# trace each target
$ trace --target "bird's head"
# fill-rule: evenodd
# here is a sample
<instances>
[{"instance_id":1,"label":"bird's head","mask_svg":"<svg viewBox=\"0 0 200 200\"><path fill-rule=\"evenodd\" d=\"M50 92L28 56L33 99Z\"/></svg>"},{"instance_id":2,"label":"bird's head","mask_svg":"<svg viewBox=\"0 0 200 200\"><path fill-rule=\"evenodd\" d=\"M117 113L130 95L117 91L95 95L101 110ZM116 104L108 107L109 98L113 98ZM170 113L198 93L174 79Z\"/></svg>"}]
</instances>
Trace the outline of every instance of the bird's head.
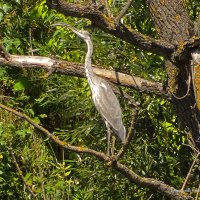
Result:
<instances>
[{"instance_id":1,"label":"bird's head","mask_svg":"<svg viewBox=\"0 0 200 200\"><path fill-rule=\"evenodd\" d=\"M50 26L61 26L68 27L70 29L81 38L84 40L90 39L90 33L84 30L80 30L74 27L70 26L70 25L63 22L60 22L56 23Z\"/></svg>"}]
</instances>

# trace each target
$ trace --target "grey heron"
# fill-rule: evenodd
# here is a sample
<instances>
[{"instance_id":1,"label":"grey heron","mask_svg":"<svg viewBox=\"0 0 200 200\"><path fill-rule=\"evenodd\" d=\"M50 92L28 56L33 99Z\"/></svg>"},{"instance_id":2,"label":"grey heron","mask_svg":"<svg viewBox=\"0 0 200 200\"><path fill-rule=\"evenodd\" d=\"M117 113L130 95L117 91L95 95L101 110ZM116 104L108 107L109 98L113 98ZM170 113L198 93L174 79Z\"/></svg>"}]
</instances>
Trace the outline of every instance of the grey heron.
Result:
<instances>
[{"instance_id":1,"label":"grey heron","mask_svg":"<svg viewBox=\"0 0 200 200\"><path fill-rule=\"evenodd\" d=\"M85 58L85 69L86 75L91 91L93 101L96 108L104 120L107 128L108 130L112 129L115 134L121 139L122 143L126 142L125 141L126 135L126 130L123 124L122 119L122 113L121 108L119 102L110 85L106 80L94 74L94 73L92 69L91 59L93 52L93 44L90 35L87 31L83 30L79 30L67 24L61 22L59 23L53 24L53 26L65 26L69 28L76 34L86 42L87 46L87 52ZM108 148L109 150L110 140L110 131L108 131Z\"/></svg>"}]
</instances>

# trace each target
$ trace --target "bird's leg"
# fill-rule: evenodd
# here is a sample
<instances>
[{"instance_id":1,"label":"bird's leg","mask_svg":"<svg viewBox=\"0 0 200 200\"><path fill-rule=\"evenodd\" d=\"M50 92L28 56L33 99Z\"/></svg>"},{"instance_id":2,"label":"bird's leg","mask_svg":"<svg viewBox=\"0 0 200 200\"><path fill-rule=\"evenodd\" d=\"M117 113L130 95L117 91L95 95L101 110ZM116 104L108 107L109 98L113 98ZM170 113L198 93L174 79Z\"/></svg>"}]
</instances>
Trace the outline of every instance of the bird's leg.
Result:
<instances>
[{"instance_id":1,"label":"bird's leg","mask_svg":"<svg viewBox=\"0 0 200 200\"><path fill-rule=\"evenodd\" d=\"M106 122L107 134L107 154L109 157L110 153L110 145L111 131L110 126L106 121L105 124Z\"/></svg>"},{"instance_id":2,"label":"bird's leg","mask_svg":"<svg viewBox=\"0 0 200 200\"><path fill-rule=\"evenodd\" d=\"M112 144L111 151L111 155L114 156L115 144L116 138L113 134L112 139Z\"/></svg>"}]
</instances>

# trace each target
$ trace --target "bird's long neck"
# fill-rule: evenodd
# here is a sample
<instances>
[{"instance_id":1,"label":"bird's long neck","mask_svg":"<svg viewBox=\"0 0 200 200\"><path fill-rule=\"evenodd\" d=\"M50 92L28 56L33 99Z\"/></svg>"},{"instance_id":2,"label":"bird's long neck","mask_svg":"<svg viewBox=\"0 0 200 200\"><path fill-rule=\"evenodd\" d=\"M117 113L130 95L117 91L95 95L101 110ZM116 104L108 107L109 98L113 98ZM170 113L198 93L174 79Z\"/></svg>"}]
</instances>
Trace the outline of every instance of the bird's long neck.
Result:
<instances>
[{"instance_id":1,"label":"bird's long neck","mask_svg":"<svg viewBox=\"0 0 200 200\"><path fill-rule=\"evenodd\" d=\"M93 77L95 77L95 75L92 69L91 59L93 51L93 45L91 40L88 40L86 41L88 50L85 58L85 68L86 76L88 80L89 81L93 81Z\"/></svg>"}]
</instances>

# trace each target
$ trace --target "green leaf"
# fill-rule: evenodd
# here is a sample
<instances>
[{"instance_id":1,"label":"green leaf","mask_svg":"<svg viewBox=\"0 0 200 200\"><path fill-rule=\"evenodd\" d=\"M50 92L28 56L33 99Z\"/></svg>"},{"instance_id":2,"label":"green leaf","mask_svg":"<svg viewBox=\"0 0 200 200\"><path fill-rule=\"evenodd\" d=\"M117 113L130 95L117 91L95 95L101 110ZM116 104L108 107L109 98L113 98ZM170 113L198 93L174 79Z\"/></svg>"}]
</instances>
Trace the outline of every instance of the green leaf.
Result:
<instances>
[{"instance_id":1,"label":"green leaf","mask_svg":"<svg viewBox=\"0 0 200 200\"><path fill-rule=\"evenodd\" d=\"M4 77L6 73L6 69L4 68L0 68L0 78Z\"/></svg>"},{"instance_id":2,"label":"green leaf","mask_svg":"<svg viewBox=\"0 0 200 200\"><path fill-rule=\"evenodd\" d=\"M31 173L27 173L24 178L26 179L24 180L28 180L31 175Z\"/></svg>"},{"instance_id":3,"label":"green leaf","mask_svg":"<svg viewBox=\"0 0 200 200\"><path fill-rule=\"evenodd\" d=\"M28 79L29 78L22 77L18 79L17 79L13 87L14 91L21 91L26 89L30 87L30 83Z\"/></svg>"},{"instance_id":4,"label":"green leaf","mask_svg":"<svg viewBox=\"0 0 200 200\"><path fill-rule=\"evenodd\" d=\"M40 114L40 116L39 114L40 118L47 118L47 115L45 114Z\"/></svg>"}]
</instances>

